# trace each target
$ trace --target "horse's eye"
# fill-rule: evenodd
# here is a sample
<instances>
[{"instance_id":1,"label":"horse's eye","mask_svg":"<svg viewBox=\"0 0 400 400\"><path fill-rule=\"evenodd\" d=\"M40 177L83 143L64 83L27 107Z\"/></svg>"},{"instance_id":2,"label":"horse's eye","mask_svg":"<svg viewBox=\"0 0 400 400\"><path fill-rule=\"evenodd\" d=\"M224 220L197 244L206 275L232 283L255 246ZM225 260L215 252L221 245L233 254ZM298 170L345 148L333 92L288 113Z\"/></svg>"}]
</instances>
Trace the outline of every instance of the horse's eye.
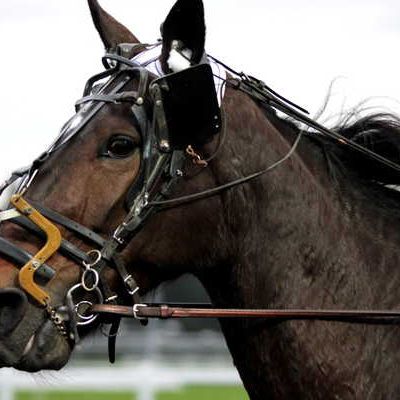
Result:
<instances>
[{"instance_id":1,"label":"horse's eye","mask_svg":"<svg viewBox=\"0 0 400 400\"><path fill-rule=\"evenodd\" d=\"M117 135L110 138L107 144L106 151L102 152L102 156L107 156L111 158L125 158L130 156L135 150L137 146L136 142L131 137L122 135Z\"/></svg>"}]
</instances>

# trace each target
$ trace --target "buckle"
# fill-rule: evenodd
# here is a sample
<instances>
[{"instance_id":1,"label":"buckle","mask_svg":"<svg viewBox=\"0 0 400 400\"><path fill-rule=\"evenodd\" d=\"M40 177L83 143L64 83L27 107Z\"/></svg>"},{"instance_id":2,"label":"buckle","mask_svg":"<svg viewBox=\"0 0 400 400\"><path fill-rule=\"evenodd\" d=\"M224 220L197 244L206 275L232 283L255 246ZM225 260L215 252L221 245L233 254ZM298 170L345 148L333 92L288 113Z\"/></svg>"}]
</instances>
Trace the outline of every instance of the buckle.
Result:
<instances>
[{"instance_id":1,"label":"buckle","mask_svg":"<svg viewBox=\"0 0 400 400\"><path fill-rule=\"evenodd\" d=\"M142 317L138 316L139 308L140 307L144 307L142 308L149 307L145 304L134 304L132 308L134 318L138 320L147 320L147 318L146 317Z\"/></svg>"},{"instance_id":2,"label":"buckle","mask_svg":"<svg viewBox=\"0 0 400 400\"><path fill-rule=\"evenodd\" d=\"M117 235L121 232L120 231L118 227L117 229L114 233L113 236L113 240L115 240L118 244L123 245L124 243L124 239L123 239Z\"/></svg>"}]
</instances>

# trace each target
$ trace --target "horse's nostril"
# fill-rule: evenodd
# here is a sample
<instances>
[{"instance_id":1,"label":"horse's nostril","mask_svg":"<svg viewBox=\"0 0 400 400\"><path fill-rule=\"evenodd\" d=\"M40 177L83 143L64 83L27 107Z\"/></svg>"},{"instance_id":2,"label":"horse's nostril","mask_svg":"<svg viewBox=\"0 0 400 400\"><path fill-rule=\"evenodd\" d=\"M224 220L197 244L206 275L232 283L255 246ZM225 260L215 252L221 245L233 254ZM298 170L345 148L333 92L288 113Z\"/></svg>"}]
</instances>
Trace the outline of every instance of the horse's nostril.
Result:
<instances>
[{"instance_id":1,"label":"horse's nostril","mask_svg":"<svg viewBox=\"0 0 400 400\"><path fill-rule=\"evenodd\" d=\"M25 294L21 290L14 288L8 288L6 289L0 289L0 337L4 337L14 331L14 330L22 319L25 313L27 304L27 299Z\"/></svg>"}]
</instances>

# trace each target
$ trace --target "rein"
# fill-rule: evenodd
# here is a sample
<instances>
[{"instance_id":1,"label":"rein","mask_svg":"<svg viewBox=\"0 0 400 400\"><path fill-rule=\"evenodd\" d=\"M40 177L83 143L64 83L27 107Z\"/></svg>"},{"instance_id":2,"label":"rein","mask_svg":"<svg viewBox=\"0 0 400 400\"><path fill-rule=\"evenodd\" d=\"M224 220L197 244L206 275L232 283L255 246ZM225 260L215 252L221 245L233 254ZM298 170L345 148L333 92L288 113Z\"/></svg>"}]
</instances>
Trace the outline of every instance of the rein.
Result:
<instances>
[{"instance_id":1,"label":"rein","mask_svg":"<svg viewBox=\"0 0 400 400\"><path fill-rule=\"evenodd\" d=\"M183 143L181 137L174 138L168 125L171 99L164 93L172 92L169 87L176 87L176 82L191 73L206 83L210 80L211 67L202 65L149 82L149 72L125 55L134 53L135 45L120 45L116 54L108 54L102 59L107 70L89 79L82 99L76 103L78 117L66 124L65 130L52 147L34 162L28 169L16 172L0 189L0 193L17 179L22 179L22 184L11 200L16 209L0 213L0 221L8 220L39 237L47 238L46 245L40 252L32 256L0 236L0 252L23 266L20 272L20 286L44 307L60 333L75 345L79 340L78 327L91 324L101 315L111 324L109 339L109 353L111 361L115 360L115 342L121 318L136 318L145 325L148 318L257 318L271 320L312 320L339 321L353 323L400 324L400 311L355 310L257 309L216 309L212 305L158 304L142 304L139 295L139 288L123 261L121 254L149 217L157 212L210 197L258 178L280 166L294 154L304 133L300 132L287 153L278 160L262 170L247 176L207 190L180 197L170 198L170 192L183 175L183 166L189 155L203 167L208 164L194 150L190 143ZM143 167L137 182L132 184L127 197L128 212L124 220L117 228L111 237L104 239L93 231L42 205L26 203L23 196L39 169L51 154L80 132L83 127L106 103L128 103L143 140ZM400 173L399 165L322 126L305 115L305 111L276 93L261 81L235 71L216 59L212 59L236 77L223 82L245 93L262 106L277 109L340 145L349 147ZM45 263L57 250L82 267L81 282L69 289L64 304L60 306L52 305L46 292L35 283L33 277L48 281L55 275L55 270ZM215 152L208 161L214 158L223 144L224 120L221 116L215 92L210 95L209 102L217 105L207 110L212 121L200 121L209 131L203 140L205 144L218 132L221 136ZM121 295L113 292L102 274L107 267L116 270L124 285L132 306L119 305ZM62 237L57 226L61 226L83 240L94 249L86 253ZM149 121L144 108L146 96L151 98L153 107L153 120ZM134 91L119 91L135 77L139 79L138 89ZM94 84L105 77L111 78L100 90L94 91ZM76 302L77 293L82 298Z\"/></svg>"},{"instance_id":2,"label":"rein","mask_svg":"<svg viewBox=\"0 0 400 400\"><path fill-rule=\"evenodd\" d=\"M196 318L260 318L268 320L310 320L333 321L353 323L386 324L400 324L400 311L376 310L340 310L336 309L328 310L286 309L240 309L214 308L211 304L187 305L183 304L175 305L161 304L148 304L137 304L132 307L116 305L95 305L91 308L91 312L111 316L116 316L125 318L144 319L173 319Z\"/></svg>"}]
</instances>

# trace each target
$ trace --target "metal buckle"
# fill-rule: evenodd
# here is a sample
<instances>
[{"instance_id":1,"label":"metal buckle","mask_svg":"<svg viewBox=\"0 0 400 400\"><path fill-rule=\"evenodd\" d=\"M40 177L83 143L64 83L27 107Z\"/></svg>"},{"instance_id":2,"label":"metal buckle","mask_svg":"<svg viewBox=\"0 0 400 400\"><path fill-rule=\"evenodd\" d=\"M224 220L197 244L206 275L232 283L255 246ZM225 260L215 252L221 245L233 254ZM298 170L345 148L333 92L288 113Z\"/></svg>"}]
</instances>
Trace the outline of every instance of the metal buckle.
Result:
<instances>
[{"instance_id":1,"label":"metal buckle","mask_svg":"<svg viewBox=\"0 0 400 400\"><path fill-rule=\"evenodd\" d=\"M113 237L113 238L118 244L122 245L124 244L124 240L118 236L117 236L119 233L119 229L118 229L114 232Z\"/></svg>"},{"instance_id":2,"label":"metal buckle","mask_svg":"<svg viewBox=\"0 0 400 400\"><path fill-rule=\"evenodd\" d=\"M145 317L141 317L136 314L139 312L139 307L149 307L145 304L134 304L132 308L134 318L138 320L147 320L147 318Z\"/></svg>"}]
</instances>

